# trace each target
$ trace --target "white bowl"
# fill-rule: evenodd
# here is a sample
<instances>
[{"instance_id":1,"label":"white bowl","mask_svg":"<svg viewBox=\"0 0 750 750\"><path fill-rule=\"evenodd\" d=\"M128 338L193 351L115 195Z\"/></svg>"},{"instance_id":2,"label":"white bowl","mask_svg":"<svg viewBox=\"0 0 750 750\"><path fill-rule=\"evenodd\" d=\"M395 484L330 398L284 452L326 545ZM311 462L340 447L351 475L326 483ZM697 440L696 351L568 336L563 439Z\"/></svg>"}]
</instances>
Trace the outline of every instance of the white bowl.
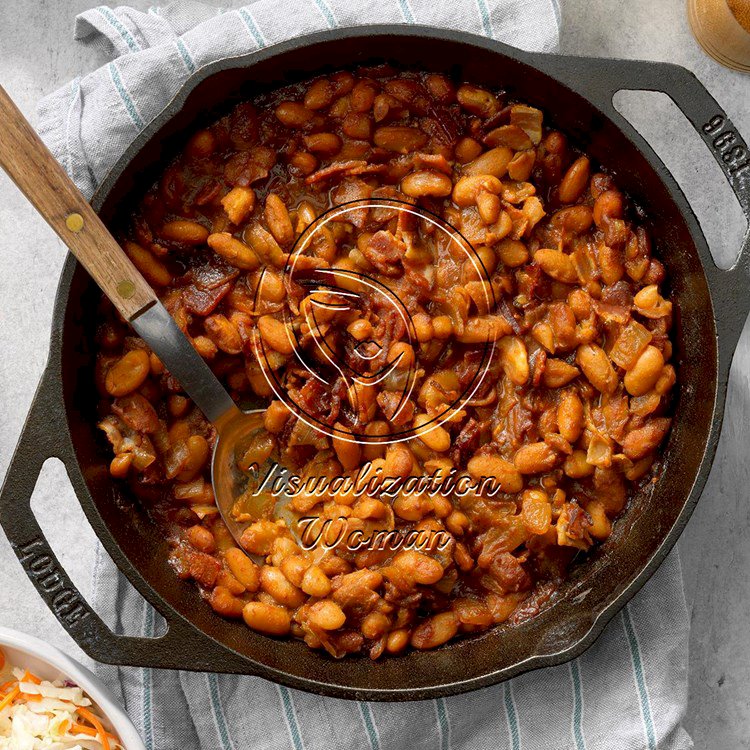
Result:
<instances>
[{"instance_id":1,"label":"white bowl","mask_svg":"<svg viewBox=\"0 0 750 750\"><path fill-rule=\"evenodd\" d=\"M5 627L0 627L0 645L10 665L23 669L27 669L42 678L48 680L62 679L71 681L83 689L86 694L98 708L106 729L118 737L125 750L145 750L145 746L132 722L103 682L83 666L54 647L39 639Z\"/></svg>"}]
</instances>

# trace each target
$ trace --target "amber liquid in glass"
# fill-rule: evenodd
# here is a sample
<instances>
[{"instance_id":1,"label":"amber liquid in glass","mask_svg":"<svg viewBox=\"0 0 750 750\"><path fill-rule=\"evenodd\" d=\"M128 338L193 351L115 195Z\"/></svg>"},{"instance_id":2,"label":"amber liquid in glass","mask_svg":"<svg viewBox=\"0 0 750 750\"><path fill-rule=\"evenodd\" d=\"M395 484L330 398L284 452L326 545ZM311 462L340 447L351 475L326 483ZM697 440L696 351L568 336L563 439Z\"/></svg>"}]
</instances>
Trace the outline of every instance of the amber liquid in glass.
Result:
<instances>
[{"instance_id":1,"label":"amber liquid in glass","mask_svg":"<svg viewBox=\"0 0 750 750\"><path fill-rule=\"evenodd\" d=\"M706 52L723 65L741 71L750 72L750 0L688 0L688 17L694 35Z\"/></svg>"}]
</instances>

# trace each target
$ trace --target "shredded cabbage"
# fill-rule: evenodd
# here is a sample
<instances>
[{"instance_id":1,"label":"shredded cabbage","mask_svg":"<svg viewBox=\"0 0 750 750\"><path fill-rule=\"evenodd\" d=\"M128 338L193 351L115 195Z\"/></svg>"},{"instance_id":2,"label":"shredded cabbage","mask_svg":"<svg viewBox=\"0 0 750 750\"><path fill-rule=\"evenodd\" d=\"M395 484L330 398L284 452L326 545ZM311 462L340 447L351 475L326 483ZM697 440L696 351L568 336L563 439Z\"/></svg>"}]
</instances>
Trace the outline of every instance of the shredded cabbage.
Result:
<instances>
[{"instance_id":1,"label":"shredded cabbage","mask_svg":"<svg viewBox=\"0 0 750 750\"><path fill-rule=\"evenodd\" d=\"M122 750L122 746L110 734L103 742L94 723L101 721L96 710L88 708L93 704L80 687L57 681L52 682L40 680L24 670L6 667L0 671L0 682L4 686L0 693L0 750L106 750L107 746L112 750Z\"/></svg>"}]
</instances>

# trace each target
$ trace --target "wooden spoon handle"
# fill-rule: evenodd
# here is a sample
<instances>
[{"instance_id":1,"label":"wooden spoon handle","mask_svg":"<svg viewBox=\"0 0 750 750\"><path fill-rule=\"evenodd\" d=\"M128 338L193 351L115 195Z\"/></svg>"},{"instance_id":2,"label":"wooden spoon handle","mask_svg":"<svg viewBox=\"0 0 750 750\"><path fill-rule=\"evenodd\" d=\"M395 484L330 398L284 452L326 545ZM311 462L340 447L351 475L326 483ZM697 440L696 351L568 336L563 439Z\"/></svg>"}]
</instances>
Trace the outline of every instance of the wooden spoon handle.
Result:
<instances>
[{"instance_id":1,"label":"wooden spoon handle","mask_svg":"<svg viewBox=\"0 0 750 750\"><path fill-rule=\"evenodd\" d=\"M129 320L157 300L155 293L130 260L2 87L0 85L0 165L59 236L125 318Z\"/></svg>"}]
</instances>

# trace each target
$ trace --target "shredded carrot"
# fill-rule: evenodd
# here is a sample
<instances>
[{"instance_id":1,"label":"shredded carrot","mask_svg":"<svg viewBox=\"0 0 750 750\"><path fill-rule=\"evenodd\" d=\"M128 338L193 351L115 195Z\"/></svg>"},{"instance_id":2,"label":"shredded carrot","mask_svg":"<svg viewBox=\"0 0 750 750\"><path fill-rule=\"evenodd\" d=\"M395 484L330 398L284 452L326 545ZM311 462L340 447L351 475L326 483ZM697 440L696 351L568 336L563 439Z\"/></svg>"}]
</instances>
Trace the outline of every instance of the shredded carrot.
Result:
<instances>
[{"instance_id":1,"label":"shredded carrot","mask_svg":"<svg viewBox=\"0 0 750 750\"><path fill-rule=\"evenodd\" d=\"M21 692L19 696L22 699L28 702L39 702L43 699L41 694L33 694Z\"/></svg>"},{"instance_id":2,"label":"shredded carrot","mask_svg":"<svg viewBox=\"0 0 750 750\"><path fill-rule=\"evenodd\" d=\"M93 725L101 739L103 750L111 750L111 746L106 732L101 722L96 715L87 709L82 707L78 707L78 713L85 719Z\"/></svg>"},{"instance_id":3,"label":"shredded carrot","mask_svg":"<svg viewBox=\"0 0 750 750\"><path fill-rule=\"evenodd\" d=\"M42 680L38 677L32 673L26 670L20 681L21 682L30 682L37 685L41 684Z\"/></svg>"},{"instance_id":4,"label":"shredded carrot","mask_svg":"<svg viewBox=\"0 0 750 750\"><path fill-rule=\"evenodd\" d=\"M0 685L0 692L4 692L9 688L14 685L17 684L15 680L11 680L13 681L8 681Z\"/></svg>"},{"instance_id":5,"label":"shredded carrot","mask_svg":"<svg viewBox=\"0 0 750 750\"><path fill-rule=\"evenodd\" d=\"M85 734L94 737L98 735L97 730L93 728L83 724L77 723L73 723L70 728L70 733L76 733ZM116 742L115 736L109 733L105 732L106 736Z\"/></svg>"},{"instance_id":6,"label":"shredded carrot","mask_svg":"<svg viewBox=\"0 0 750 750\"><path fill-rule=\"evenodd\" d=\"M1 711L13 702L20 693L20 688L17 686L7 694L0 702L0 711Z\"/></svg>"},{"instance_id":7,"label":"shredded carrot","mask_svg":"<svg viewBox=\"0 0 750 750\"><path fill-rule=\"evenodd\" d=\"M4 652L0 647L0 670L2 670L5 665L6 659Z\"/></svg>"}]
</instances>

